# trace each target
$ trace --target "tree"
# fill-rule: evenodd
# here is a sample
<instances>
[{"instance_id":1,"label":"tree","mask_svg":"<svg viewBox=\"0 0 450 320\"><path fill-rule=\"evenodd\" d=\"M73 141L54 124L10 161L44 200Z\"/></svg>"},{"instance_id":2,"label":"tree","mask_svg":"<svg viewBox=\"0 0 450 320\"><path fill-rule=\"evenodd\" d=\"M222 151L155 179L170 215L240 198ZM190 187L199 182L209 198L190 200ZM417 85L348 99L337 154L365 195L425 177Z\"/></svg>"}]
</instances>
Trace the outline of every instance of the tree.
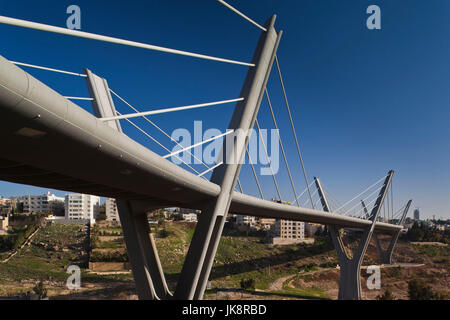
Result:
<instances>
[{"instance_id":1,"label":"tree","mask_svg":"<svg viewBox=\"0 0 450 320\"><path fill-rule=\"evenodd\" d=\"M250 278L251 279L243 279L240 281L240 285L242 289L246 290L250 290L254 291L255 290L255 286L256 284L255 280Z\"/></svg>"},{"instance_id":2,"label":"tree","mask_svg":"<svg viewBox=\"0 0 450 320\"><path fill-rule=\"evenodd\" d=\"M385 289L384 293L380 295L379 295L375 298L378 300L395 300L396 298L389 289Z\"/></svg>"},{"instance_id":3,"label":"tree","mask_svg":"<svg viewBox=\"0 0 450 320\"><path fill-rule=\"evenodd\" d=\"M436 295L431 286L427 285L423 280L418 279L414 279L408 282L408 295L410 300L436 300Z\"/></svg>"},{"instance_id":4,"label":"tree","mask_svg":"<svg viewBox=\"0 0 450 320\"><path fill-rule=\"evenodd\" d=\"M40 299L48 297L47 296L47 288L45 288L43 283L41 280L33 289L34 293L38 295Z\"/></svg>"},{"instance_id":5,"label":"tree","mask_svg":"<svg viewBox=\"0 0 450 320\"><path fill-rule=\"evenodd\" d=\"M107 219L106 213L104 212L100 212L98 215L96 220L101 221L103 221Z\"/></svg>"}]
</instances>

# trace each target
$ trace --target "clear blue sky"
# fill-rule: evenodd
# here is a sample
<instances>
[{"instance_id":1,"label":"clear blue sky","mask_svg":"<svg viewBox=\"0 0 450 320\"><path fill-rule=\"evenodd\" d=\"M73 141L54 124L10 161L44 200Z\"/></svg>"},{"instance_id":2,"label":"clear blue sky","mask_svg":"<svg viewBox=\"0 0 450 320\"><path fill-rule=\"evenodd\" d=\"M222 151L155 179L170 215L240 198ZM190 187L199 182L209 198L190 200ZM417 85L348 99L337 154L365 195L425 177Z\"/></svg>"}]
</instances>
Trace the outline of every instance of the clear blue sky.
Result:
<instances>
[{"instance_id":1,"label":"clear blue sky","mask_svg":"<svg viewBox=\"0 0 450 320\"><path fill-rule=\"evenodd\" d=\"M448 26L450 2L445 0L420 1L336 0L270 0L248 1L228 0L235 6L261 24L275 12L278 16L276 27L285 31L278 53L308 173L321 178L328 188L343 202L386 174L389 169L395 169L394 194L397 209L412 197L424 216L449 217L450 164L450 89L450 30ZM85 67L106 78L112 88L142 110L237 98L247 70L243 67L207 61L51 34L4 25L0 25L1 54L9 59L79 72ZM0 11L2 15L64 27L67 19L66 8L72 4L80 5L82 12L82 30L143 42L243 61L250 61L259 35L259 30L213 0L184 1L178 0L138 1L53 1L23 0L19 1L2 1ZM204 120L204 127L225 130L231 115L232 105L156 117L152 119L170 133L177 128L192 129L194 120ZM299 192L304 186L277 78L273 72L269 86ZM27 69L34 76L64 95L88 96L84 79ZM0 195L6 196L45 192L45 189L0 182ZM366 8L372 4L380 5L382 15L382 30L371 31L366 28ZM257 194L248 167L241 173L246 193ZM277 176L287 200L293 200L285 169ZM259 119L264 127L271 128L267 106L263 103ZM270 176L263 179L265 198L275 196ZM167 153L130 130L130 135L160 154ZM154 135L172 149L171 142L152 131ZM80 102L80 106L90 110L90 103ZM118 105L120 111L126 111L126 107Z\"/></svg>"}]
</instances>

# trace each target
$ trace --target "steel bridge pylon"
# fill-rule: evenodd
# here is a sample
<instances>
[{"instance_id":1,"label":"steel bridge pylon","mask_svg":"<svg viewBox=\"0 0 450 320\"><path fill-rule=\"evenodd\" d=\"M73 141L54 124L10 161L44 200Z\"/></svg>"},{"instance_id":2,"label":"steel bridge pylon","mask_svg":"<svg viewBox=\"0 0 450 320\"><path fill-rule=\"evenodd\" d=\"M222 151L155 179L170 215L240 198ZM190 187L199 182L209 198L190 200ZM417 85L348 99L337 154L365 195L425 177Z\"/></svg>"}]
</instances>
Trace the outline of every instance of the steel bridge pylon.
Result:
<instances>
[{"instance_id":1,"label":"steel bridge pylon","mask_svg":"<svg viewBox=\"0 0 450 320\"><path fill-rule=\"evenodd\" d=\"M398 241L401 231L402 230L398 230L395 234L392 235L389 241L388 247L384 250L382 246L379 238L379 234L377 233L374 234L374 237L378 251L380 260L382 264L392 264L392 257L395 246ZM401 217L398 222L398 225L403 225L408 212L412 202L412 200L409 200L405 207Z\"/></svg>"},{"instance_id":2,"label":"steel bridge pylon","mask_svg":"<svg viewBox=\"0 0 450 320\"><path fill-rule=\"evenodd\" d=\"M370 226L364 229L358 246L353 253L353 257L350 257L346 250L341 233L341 229L329 224L328 228L338 257L340 269L340 276L338 300L361 300L361 287L360 278L361 266L364 256L369 244L386 195L392 180L394 172L390 171L386 177L384 184L380 191L369 218L373 222ZM325 212L331 212L329 204L319 179L315 177L315 182L323 209Z\"/></svg>"},{"instance_id":3,"label":"steel bridge pylon","mask_svg":"<svg viewBox=\"0 0 450 320\"><path fill-rule=\"evenodd\" d=\"M232 196L240 171L249 141L248 131L254 127L259 109L275 58L282 31L277 33L274 27L276 16L274 15L266 23L257 45L252 62L255 66L249 69L240 94L244 99L237 103L230 123L228 128L236 132L235 142L231 148L224 142L221 154L224 159L224 165L214 168L210 181L220 186L222 190L216 199L205 204L192 239L173 298L183 300L201 300L205 291L231 201ZM140 299L168 299L172 298L166 282L155 244L149 233L149 229L145 210L137 201L128 199L117 199L117 206L122 225L128 254L136 284L136 289ZM115 107L110 95L107 81L97 76L86 69L87 82L93 105L95 115L100 118L105 118L117 115ZM109 124L113 129L121 131L120 122L114 121Z\"/></svg>"}]
</instances>

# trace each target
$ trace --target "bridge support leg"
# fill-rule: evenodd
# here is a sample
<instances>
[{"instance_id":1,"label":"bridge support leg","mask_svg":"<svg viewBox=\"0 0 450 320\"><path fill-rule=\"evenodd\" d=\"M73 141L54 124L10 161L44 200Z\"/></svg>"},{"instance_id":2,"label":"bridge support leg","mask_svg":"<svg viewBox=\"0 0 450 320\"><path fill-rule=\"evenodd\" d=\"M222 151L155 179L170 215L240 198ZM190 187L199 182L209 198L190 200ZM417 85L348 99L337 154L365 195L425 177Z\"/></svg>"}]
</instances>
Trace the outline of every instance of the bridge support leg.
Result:
<instances>
[{"instance_id":1,"label":"bridge support leg","mask_svg":"<svg viewBox=\"0 0 450 320\"><path fill-rule=\"evenodd\" d=\"M153 300L166 299L170 297L170 293L167 286L155 243L150 234L149 226L146 212L134 208L131 201L117 199L117 205L118 211L124 235L128 255L136 285L136 290L140 300Z\"/></svg>"},{"instance_id":2,"label":"bridge support leg","mask_svg":"<svg viewBox=\"0 0 450 320\"><path fill-rule=\"evenodd\" d=\"M381 263L384 264L392 264L392 257L393 251L400 235L401 230L400 230L394 234L391 238L388 246L386 250L381 246L381 243L378 234L374 234L374 236L378 251ZM403 225L405 219L410 207L412 200L409 200L398 223L398 225Z\"/></svg>"},{"instance_id":3,"label":"bridge support leg","mask_svg":"<svg viewBox=\"0 0 450 320\"><path fill-rule=\"evenodd\" d=\"M274 59L281 35L281 31L278 36L274 28L275 15L265 25L267 32L263 32L259 40L253 59L255 66L249 70L240 95L245 99L237 104L228 129L235 129L235 142L230 149L225 140L221 154L224 158L224 164L213 171L211 181L221 186L221 191L217 199L205 205L200 216L181 274L174 296L177 299L189 300L196 299L202 299L207 283L230 205L233 191L237 182L242 162L249 139L248 134L250 129L253 128Z\"/></svg>"},{"instance_id":4,"label":"bridge support leg","mask_svg":"<svg viewBox=\"0 0 450 320\"><path fill-rule=\"evenodd\" d=\"M138 209L137 202L132 203L131 201L117 199L116 201L121 222L129 258L135 280L137 293L140 299L165 299L171 296L168 289L162 269L154 240L151 236L145 209ZM91 71L85 68L88 89L93 100L92 102L95 115L100 118L116 116L116 110L110 92L107 81L91 72ZM119 120L107 122L113 129L122 132Z\"/></svg>"},{"instance_id":5,"label":"bridge support leg","mask_svg":"<svg viewBox=\"0 0 450 320\"><path fill-rule=\"evenodd\" d=\"M387 191L392 180L393 171L390 171L386 178L383 186L380 191L379 195L369 218L372 220L371 226L363 230L363 233L357 248L353 253L353 257L351 259L346 251L340 231L336 226L330 225L329 229L331 237L337 253L340 267L340 277L338 299L341 300L361 300L360 270L363 258L367 249L382 207ZM318 192L324 211L331 212L330 207L327 200L319 179L314 177Z\"/></svg>"}]
</instances>

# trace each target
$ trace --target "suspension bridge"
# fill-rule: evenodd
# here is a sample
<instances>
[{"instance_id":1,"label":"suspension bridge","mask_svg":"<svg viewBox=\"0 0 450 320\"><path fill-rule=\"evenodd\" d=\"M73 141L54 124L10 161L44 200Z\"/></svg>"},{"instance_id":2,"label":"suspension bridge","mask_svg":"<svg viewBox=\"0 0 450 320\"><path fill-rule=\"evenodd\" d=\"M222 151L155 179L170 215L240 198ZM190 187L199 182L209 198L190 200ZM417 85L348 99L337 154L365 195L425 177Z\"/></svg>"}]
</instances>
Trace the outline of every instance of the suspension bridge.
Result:
<instances>
[{"instance_id":1,"label":"suspension bridge","mask_svg":"<svg viewBox=\"0 0 450 320\"><path fill-rule=\"evenodd\" d=\"M226 218L228 213L260 217L310 222L327 225L339 257L340 271L339 299L361 299L360 267L369 243L374 233L382 263L390 263L393 251L411 202L394 213L392 183L393 171L389 171L386 175L349 201L341 204L318 179L308 180L284 82L277 51L283 32L275 30L275 15L262 26L222 0L218 1L262 31L251 62L244 62L184 51L1 16L0 23L110 43L225 63L240 65L248 69L240 96L229 99L161 109L141 110L133 105L117 91L110 88L107 80L86 69L80 73L0 58L0 133L4 151L0 156L0 179L11 182L108 197L116 199L128 254L140 299L202 299L204 294ZM276 110L272 104L267 83L274 65L282 88L283 97L305 184L305 191L297 193L295 181L280 134L278 138L294 199L291 204L265 200L263 187L259 180L248 150L249 137L245 133L256 126L270 169L278 200L286 200L288 196L282 196L257 119L262 100L266 98L274 128L278 129ZM175 292L169 290L154 241L149 235L147 212L157 209L174 206L202 210ZM188 147L182 145L151 119L153 115L185 112L192 109L209 108L236 103L230 122L225 133ZM86 79L89 97L62 96L24 70L33 68ZM223 160L213 165L206 164L192 153L193 148L221 139L230 134L235 134L235 143L230 147L224 141L222 150ZM239 175L247 156L260 197L245 194ZM351 258L344 247L340 230L344 228L360 229L362 235L357 249ZM160 155L129 137L124 131L124 124L136 130L162 148L168 154ZM134 118L143 119L147 125L167 138L179 148L173 151L152 135L151 131L138 124ZM391 234L391 241L388 249L383 249L377 238L378 233ZM187 152L200 162L201 170L186 162L179 156ZM73 102L79 100L92 101L93 113L88 112ZM118 112L116 104L125 105L130 111ZM181 165L174 164L168 158L180 159Z\"/></svg>"}]
</instances>

